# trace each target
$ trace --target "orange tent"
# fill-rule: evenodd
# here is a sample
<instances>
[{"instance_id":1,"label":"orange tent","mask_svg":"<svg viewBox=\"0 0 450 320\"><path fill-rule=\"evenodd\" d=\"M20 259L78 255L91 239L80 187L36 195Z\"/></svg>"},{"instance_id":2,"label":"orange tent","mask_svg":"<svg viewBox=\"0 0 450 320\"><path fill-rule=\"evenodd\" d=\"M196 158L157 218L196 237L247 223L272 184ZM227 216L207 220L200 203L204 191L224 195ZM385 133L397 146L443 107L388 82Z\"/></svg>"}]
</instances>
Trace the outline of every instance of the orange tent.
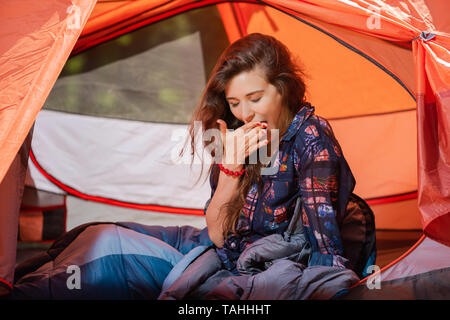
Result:
<instances>
[{"instance_id":1,"label":"orange tent","mask_svg":"<svg viewBox=\"0 0 450 320\"><path fill-rule=\"evenodd\" d=\"M330 120L358 182L355 191L369 203L375 213L377 229L423 229L424 235L421 240L430 239L446 246L450 245L449 157L450 59L450 26L446 14L450 6L442 1L408 0L296 1L292 0L254 1L166 1L152 0L123 1L53 0L39 5L29 1L1 5L0 58L2 69L0 76L0 199L4 209L0 216L0 224L5 232L0 233L0 272L0 276L6 284L12 282L16 233L9 231L16 229L34 123L69 57L76 58L113 40L159 22L204 8L214 8L218 13L229 44L247 33L258 32L273 35L288 45L310 76L308 80L308 95L318 114ZM87 199L111 203L111 195L94 196L86 187L70 188L71 180L53 172L36 158L34 164L65 192ZM146 209L148 205L122 199L113 204ZM165 204L152 206L151 210L165 211ZM171 208L176 213L187 208Z\"/></svg>"}]
</instances>

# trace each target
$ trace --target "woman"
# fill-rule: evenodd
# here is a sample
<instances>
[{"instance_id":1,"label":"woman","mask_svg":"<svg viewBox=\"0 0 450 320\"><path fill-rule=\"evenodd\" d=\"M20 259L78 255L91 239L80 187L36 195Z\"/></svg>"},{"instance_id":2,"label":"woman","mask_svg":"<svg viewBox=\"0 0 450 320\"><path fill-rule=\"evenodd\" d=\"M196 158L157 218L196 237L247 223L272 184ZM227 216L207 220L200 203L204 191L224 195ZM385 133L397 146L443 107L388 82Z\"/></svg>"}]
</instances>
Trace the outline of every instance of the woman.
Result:
<instances>
[{"instance_id":1,"label":"woman","mask_svg":"<svg viewBox=\"0 0 450 320\"><path fill-rule=\"evenodd\" d=\"M329 298L359 280L356 274L348 269L353 264L345 257L340 231L355 182L347 163L327 121L315 115L312 105L305 101L305 84L302 78L303 74L284 45L273 37L256 33L238 40L226 49L213 70L198 108L194 112L190 127L190 140L195 154L194 121L201 121L204 130L217 130L219 138L206 144L215 160L210 168L211 197L205 206L207 228L201 230L188 226L174 227L146 226L133 223L90 223L77 227L55 242L46 254L31 259L15 270L17 279L11 299L41 298L50 299L137 299L193 299L214 298L237 299ZM355 256L365 264L367 260L358 246ZM268 157L254 158L255 151L268 151ZM321 293L312 297L311 292ZM369 242L369 254L373 251Z\"/></svg>"},{"instance_id":2,"label":"woman","mask_svg":"<svg viewBox=\"0 0 450 320\"><path fill-rule=\"evenodd\" d=\"M297 197L302 199L302 218L312 249L309 265L319 265L349 267L347 259L343 257L343 246L339 231L339 226L355 184L355 180L327 121L314 114L314 108L305 99L305 85L302 72L294 61L288 49L279 41L271 36L255 33L240 39L228 47L222 55L213 70L199 106L195 112L191 124L191 146L194 148L193 121L202 121L204 129L220 128L223 147L223 157L210 167L211 198L205 207L208 232L225 267L237 275L236 260L248 245L265 236L275 233L283 233L289 224ZM263 174L264 162L248 163L249 155L266 145L276 157L275 164L279 171L274 174ZM248 144L238 143L247 139ZM278 129L279 134L272 137ZM235 130L227 133L227 129Z\"/></svg>"}]
</instances>

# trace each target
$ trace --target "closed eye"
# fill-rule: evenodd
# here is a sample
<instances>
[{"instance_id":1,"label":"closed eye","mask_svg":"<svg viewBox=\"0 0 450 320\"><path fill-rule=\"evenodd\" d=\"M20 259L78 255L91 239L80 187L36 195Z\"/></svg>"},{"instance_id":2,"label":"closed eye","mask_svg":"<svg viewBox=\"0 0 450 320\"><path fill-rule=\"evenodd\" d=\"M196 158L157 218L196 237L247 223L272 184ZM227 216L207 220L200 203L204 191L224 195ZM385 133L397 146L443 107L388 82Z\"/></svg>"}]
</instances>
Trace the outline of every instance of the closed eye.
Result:
<instances>
[{"instance_id":1,"label":"closed eye","mask_svg":"<svg viewBox=\"0 0 450 320\"><path fill-rule=\"evenodd\" d=\"M238 106L239 103L229 103L230 106L234 107ZM260 96L259 98L251 100L251 101L255 103L259 101L261 98Z\"/></svg>"}]
</instances>

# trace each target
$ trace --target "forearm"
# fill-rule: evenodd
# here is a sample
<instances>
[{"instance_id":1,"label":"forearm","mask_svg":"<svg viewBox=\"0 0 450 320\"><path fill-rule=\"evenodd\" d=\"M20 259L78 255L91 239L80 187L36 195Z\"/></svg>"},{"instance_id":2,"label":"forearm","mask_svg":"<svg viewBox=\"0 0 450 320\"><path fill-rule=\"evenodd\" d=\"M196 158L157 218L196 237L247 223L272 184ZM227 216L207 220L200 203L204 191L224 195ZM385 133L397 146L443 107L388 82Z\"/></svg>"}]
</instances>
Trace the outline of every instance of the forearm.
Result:
<instances>
[{"instance_id":1,"label":"forearm","mask_svg":"<svg viewBox=\"0 0 450 320\"><path fill-rule=\"evenodd\" d=\"M223 158L225 162L221 164L228 170L242 172L244 160L252 153L262 146L267 144L268 140L259 141L266 135L266 126L259 122L249 122L240 127L232 132L227 132L227 123L223 120L218 118L217 123L219 124L221 133L221 140L223 144ZM206 211L206 220L209 236L211 240L217 247L222 248L224 241L224 232L223 223L228 213L225 208L221 211L222 206L231 201L239 185L240 176L228 175L220 170L217 187Z\"/></svg>"},{"instance_id":2,"label":"forearm","mask_svg":"<svg viewBox=\"0 0 450 320\"><path fill-rule=\"evenodd\" d=\"M218 184L215 192L212 198L206 211L206 221L208 229L209 236L212 242L218 247L222 247L224 242L223 231L223 224L226 212L220 212L220 208L231 200L238 187L239 183L239 177L227 175L221 171L219 175Z\"/></svg>"}]
</instances>

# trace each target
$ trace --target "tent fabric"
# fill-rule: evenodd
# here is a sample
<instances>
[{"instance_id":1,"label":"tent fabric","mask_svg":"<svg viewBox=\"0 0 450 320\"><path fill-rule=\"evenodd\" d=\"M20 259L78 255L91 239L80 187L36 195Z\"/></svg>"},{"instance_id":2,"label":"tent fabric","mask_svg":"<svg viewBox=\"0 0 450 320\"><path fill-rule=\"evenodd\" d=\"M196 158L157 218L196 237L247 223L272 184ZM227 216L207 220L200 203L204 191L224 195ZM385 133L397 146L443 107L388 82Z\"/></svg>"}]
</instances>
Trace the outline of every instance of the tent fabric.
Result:
<instances>
[{"instance_id":1,"label":"tent fabric","mask_svg":"<svg viewBox=\"0 0 450 320\"><path fill-rule=\"evenodd\" d=\"M68 130L77 131L76 126L70 127L62 124L67 117L66 112L102 117L99 123L107 123L107 117L144 121L170 121L175 131L175 124L189 121L186 112L194 108L189 99L183 99L179 102L165 101L166 108L161 108L156 89L161 69L174 70L174 66L167 64L170 59L162 58L151 60L155 55L151 51L163 52L160 45L153 48L147 44L150 34L156 34L152 39L161 37L157 30L180 24L186 28L200 31L200 37L166 37L165 47L172 48L174 42L182 42L186 45L194 47L201 42L205 59L205 74L211 70L207 67L208 60L216 60L220 52L212 50L211 40L223 37L216 20L221 20L210 6L201 10L193 10L158 23L150 25L79 53L69 59L36 122L38 133L33 143L33 152L36 159L30 165L34 179L38 179L36 187L55 192L52 181L43 182L35 173L38 166L63 184L77 187L66 192L91 200L101 201L128 199L114 204L142 208L144 203L155 203L154 210L184 212L199 212L204 202L199 200L204 194L204 188L194 188L187 193L198 195L186 202L184 193L176 191L166 203L156 202L151 198L136 200L135 194L128 192L129 188L120 187L121 195L100 190L96 194L85 184L97 184L96 188L114 188L113 184L105 185L101 179L93 180L90 170L79 170L93 166L97 157L85 155L86 160L82 161L83 148L74 147L75 143L81 145L92 144L88 131L84 140L76 133L77 138L53 134L57 129L45 124L46 110L65 111L55 121ZM414 99L388 73L359 54L347 48L328 35L271 8L265 8L263 15L253 15L247 31L258 31L255 26L261 26L263 32L274 35L287 43L295 52L299 51L315 78L308 82L312 97L321 113L329 116L356 176L358 193L374 205L374 211L390 211L382 200L392 200L390 196L396 196L395 209L398 216L409 215L410 219L396 219L404 223L396 224L396 228L419 228L418 209L398 205L398 196L414 193L417 187L416 166L416 133ZM176 91L180 88L173 85L176 80L192 83L190 74L184 66L175 76L159 81ZM119 184L115 170L126 172L136 171L132 162L123 161L120 166L111 167L109 181L116 181L117 189ZM286 31L297 28L302 38L311 37L310 41L320 42L320 47L303 45L299 47L298 42ZM106 149L99 145L103 157L112 163L124 156L119 148ZM69 152L59 153L57 159L44 149L48 146L62 147L69 144L77 153ZM205 30L197 27L202 24L196 22L194 28L186 22L204 20L215 15L217 19ZM129 174L123 174L120 184L134 185L137 181ZM175 175L180 189L185 185L192 184L184 175ZM264 27L269 20L277 25L277 34ZM167 162L165 153L152 157L156 163ZM350 93L346 83L365 83ZM141 189L154 188L149 179L140 183ZM146 112L148 105L141 96L152 100L152 112ZM153 81L145 86L135 80L149 78ZM142 55L148 68L135 68L141 64L132 61L142 61ZM214 46L224 49L224 41L214 40ZM228 3L221 3L218 7L221 17L225 12L222 7ZM385 216L387 221L379 226L389 228L389 216ZM148 172L152 174L160 166L155 164ZM253 5L253 11L261 11L261 5ZM181 201L186 203L184 208L176 207ZM364 72L371 72L370 83ZM252 12L247 6L244 11L247 15ZM183 52L182 47L177 46L175 52ZM195 59L190 58L189 65L197 63ZM354 72L355 66L365 71ZM199 79L195 71L194 76L195 84ZM179 34L180 28L175 28L172 32ZM389 139L389 143L380 144L384 139ZM228 20L223 26L228 30L229 24ZM217 29L218 33L211 33L211 29ZM132 46L138 40L140 45ZM342 63L336 65L336 58ZM354 132L360 132L356 139ZM180 92L173 94L176 99ZM144 47L151 52L143 52ZM195 167L192 176L197 174Z\"/></svg>"},{"instance_id":2,"label":"tent fabric","mask_svg":"<svg viewBox=\"0 0 450 320\"><path fill-rule=\"evenodd\" d=\"M229 44L217 11L213 6L200 11L194 11L140 29L81 53L69 59L36 121L37 132L32 148L29 184L48 191L73 194L84 199L145 210L199 215L209 192L204 169L202 180L204 185L196 185L195 181L200 173L199 159L190 167L189 151L180 160L176 155L183 145L187 130L187 125L193 106L198 99L207 76L221 51ZM53 178L44 178L40 171Z\"/></svg>"},{"instance_id":3,"label":"tent fabric","mask_svg":"<svg viewBox=\"0 0 450 320\"><path fill-rule=\"evenodd\" d=\"M35 120L57 77L68 57L96 2L88 0L55 0L42 3L30 1L2 2L0 17L2 22L0 27L1 33L0 63L3 67L0 74L0 172L0 181L4 177L8 168L23 142ZM75 6L76 10L71 10L71 6Z\"/></svg>"},{"instance_id":4,"label":"tent fabric","mask_svg":"<svg viewBox=\"0 0 450 320\"><path fill-rule=\"evenodd\" d=\"M422 299L449 299L450 281L450 248L425 236L423 236L408 252L379 271L362 280L351 288L347 294L342 297L342 299ZM378 282L378 287L374 287L376 282Z\"/></svg>"},{"instance_id":5,"label":"tent fabric","mask_svg":"<svg viewBox=\"0 0 450 320\"><path fill-rule=\"evenodd\" d=\"M2 209L0 216L0 278L3 283L11 282L14 271L16 250L18 217L27 163L21 163L21 158L28 157L29 149L34 121L75 43L96 1L82 0L54 0L41 3L29 1L1 2L0 7L0 63L2 67L0 72L0 194Z\"/></svg>"},{"instance_id":6,"label":"tent fabric","mask_svg":"<svg viewBox=\"0 0 450 320\"><path fill-rule=\"evenodd\" d=\"M1 206L0 219L0 286L8 290L12 289L12 282L14 275L14 271L16 256L16 249L18 233L19 215L18 215L21 205L21 201L24 191L24 183L26 175L28 162L28 157L30 150L33 132L32 127L26 138L8 170L5 177L0 183L0 202ZM0 287L0 294L2 289Z\"/></svg>"},{"instance_id":7,"label":"tent fabric","mask_svg":"<svg viewBox=\"0 0 450 320\"><path fill-rule=\"evenodd\" d=\"M191 188L197 176L189 171L189 159L177 159L175 153L184 141L177 138L176 134L186 135L186 128L171 124L138 122L87 116L43 110L36 121L39 137L35 136L32 144L34 156L52 177L60 178L71 187L88 195L107 198L134 204L136 208L144 208L146 204L175 207L193 208L200 203L202 204L209 193L209 185L205 184L196 188ZM103 143L100 147L96 145L97 138ZM95 159L88 164L84 159ZM59 132L65 132L65 136L60 136ZM94 144L95 148L85 147ZM176 209L168 208L169 213ZM45 185L53 183L47 180ZM70 164L71 171L66 170ZM73 154L71 150L79 150ZM198 170L199 165L193 167ZM179 179L172 179L175 175ZM166 140L165 144L159 143ZM115 174L119 171L120 175Z\"/></svg>"},{"instance_id":8,"label":"tent fabric","mask_svg":"<svg viewBox=\"0 0 450 320\"><path fill-rule=\"evenodd\" d=\"M381 282L379 290L375 288L371 290L364 286L359 286L342 295L339 299L344 300L353 300L357 299L364 300L449 300L450 280L450 267L447 268L438 269L419 274Z\"/></svg>"},{"instance_id":9,"label":"tent fabric","mask_svg":"<svg viewBox=\"0 0 450 320\"><path fill-rule=\"evenodd\" d=\"M405 1L407 8L394 1L387 3L375 1L351 1L341 2L317 1L313 4L302 1L284 1L280 4L276 1L265 1L270 5L295 15L301 13L326 22L355 30L382 39L405 45L415 39L413 43L413 53L417 56L417 51L424 50L424 54L429 60L416 60L416 76L420 79L430 79L435 86L427 97L431 98L434 94L437 98L436 110L442 110L439 114L429 120L436 129L438 139L424 142L419 133L419 145L423 146L419 151L419 163L426 155L438 160L438 162L428 162L427 166L419 164L419 176L423 175L419 180L419 206L422 216L422 222L425 232L431 237L445 241L450 241L450 235L445 230L448 225L450 206L447 187L450 173L449 162L444 156L450 154L449 145L445 143L449 120L447 111L449 103L445 93L450 82L449 66L445 62L449 60L450 54L447 49L450 45L450 36L444 32L436 30L426 9L421 10L415 1ZM431 132L420 125L424 123L428 123L427 119L431 115L424 113L420 113L420 108L426 107L419 99L417 103L419 122L419 132ZM381 29L372 29L368 26L367 22L375 13L380 19ZM419 36L423 30L433 31L436 36L430 40L425 40ZM435 5L443 11L433 11L438 16L444 15L446 5L442 4ZM425 93L417 81L415 90L417 97ZM90 33L103 27L99 22L89 29ZM139 4L135 5L127 11L132 17L132 10ZM430 135L428 140L437 135ZM432 222L439 218L439 223Z\"/></svg>"},{"instance_id":10,"label":"tent fabric","mask_svg":"<svg viewBox=\"0 0 450 320\"><path fill-rule=\"evenodd\" d=\"M450 267L450 248L442 244L427 237L423 237L423 240L419 242L416 248L397 263L394 264L381 273L381 281L387 281L402 277L406 274L411 276L424 273L430 270L444 269Z\"/></svg>"},{"instance_id":11,"label":"tent fabric","mask_svg":"<svg viewBox=\"0 0 450 320\"><path fill-rule=\"evenodd\" d=\"M448 232L450 224L450 171L450 145L448 141L450 129L450 92L449 88L450 78L449 64L450 52L445 49L449 43L444 47L438 44L421 45L414 42L413 49L416 59L417 112L418 122L418 167L419 205L422 215L422 224L425 232L429 237L450 245L450 233ZM441 53L443 58L437 58ZM438 59L431 59L430 55Z\"/></svg>"},{"instance_id":12,"label":"tent fabric","mask_svg":"<svg viewBox=\"0 0 450 320\"><path fill-rule=\"evenodd\" d=\"M414 38L413 52L415 56L423 48L424 59L422 65L416 60L417 67L416 74L425 73L417 79L432 79L431 83L432 91L437 98L438 110L447 107L445 93L448 82L448 67L445 62L449 59L447 48L450 40L446 33L435 29L432 23L429 12L422 6L422 11L414 1L407 1L402 5L394 2L382 3L375 1L350 1L334 3L327 1L316 1L314 5L301 1L284 1L280 4L275 1L267 1L266 4L295 16L302 14L327 23L343 27L384 40L390 41L407 47ZM93 43L129 31L142 25L194 7L220 2L208 1L192 3L194 1L177 1L168 3L139 1L128 2L122 1L114 4L99 3L99 7L93 13L92 22L88 23L81 36L79 43L88 36L92 38L88 42ZM419 207L422 217L422 223L427 234L432 237L445 240L448 236L440 226L445 225L448 211L447 190L443 189L448 178L448 161L444 157L447 152L426 151L422 148L419 152L419 159L424 159L425 155L437 157L438 162L429 161L426 166L422 164L419 168ZM445 112L440 112L442 119L438 115L430 120L436 126L438 139L434 142L434 147L439 146L444 151L446 147L445 141L446 123ZM419 34L426 29L431 29L435 35L431 40L422 39ZM381 29L371 28L368 19L374 19L374 15L380 19ZM419 116L419 132L425 132L420 125L429 121L422 121L422 117L430 117L426 112ZM42 106L42 98L34 112L33 120ZM445 10L434 10L433 14L440 16ZM431 148L432 143L423 143L423 148ZM85 4L84 8L92 9L94 4L90 3L89 8ZM444 223L436 224L432 222L438 219ZM437 4L438 8L445 9L442 4ZM60 60L62 65L66 58ZM418 111L420 108L420 101L418 101ZM431 8L434 4L427 3ZM115 29L109 30L108 25ZM419 135L420 142L423 136ZM429 197L433 199L432 205ZM15 130L21 130L19 126ZM86 14L91 12L87 9ZM11 163L7 161L2 163Z\"/></svg>"}]
</instances>

